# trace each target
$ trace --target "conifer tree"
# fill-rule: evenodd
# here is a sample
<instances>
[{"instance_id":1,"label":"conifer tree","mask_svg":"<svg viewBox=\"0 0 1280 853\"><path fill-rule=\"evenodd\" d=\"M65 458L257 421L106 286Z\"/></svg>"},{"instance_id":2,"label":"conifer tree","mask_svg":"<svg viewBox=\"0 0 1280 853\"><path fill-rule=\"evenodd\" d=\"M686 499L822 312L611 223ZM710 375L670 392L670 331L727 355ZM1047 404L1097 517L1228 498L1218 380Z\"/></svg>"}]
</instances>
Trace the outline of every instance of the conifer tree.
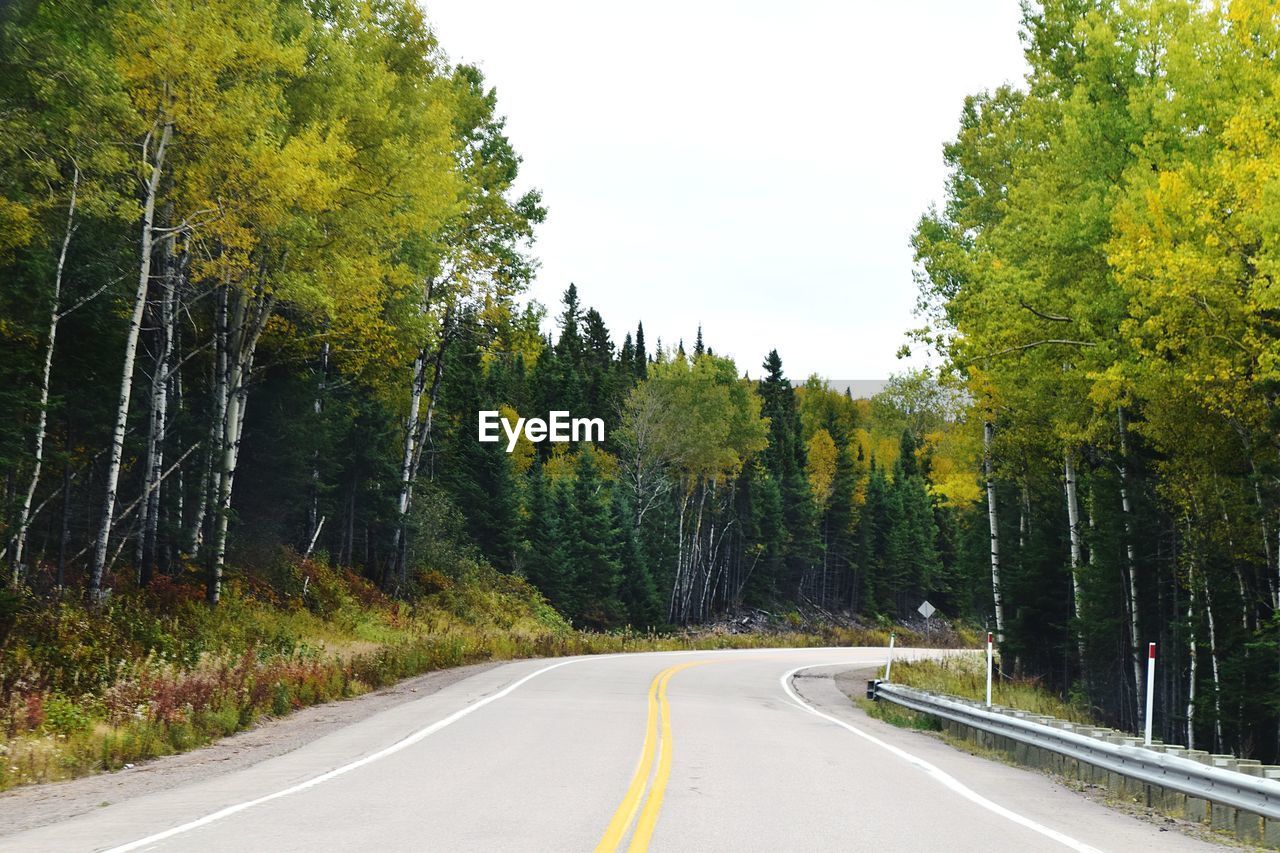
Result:
<instances>
[{"instance_id":1,"label":"conifer tree","mask_svg":"<svg viewBox=\"0 0 1280 853\"><path fill-rule=\"evenodd\" d=\"M647 378L648 368L648 354L646 348L643 325L642 322L638 324L635 339L634 373L637 380L643 380Z\"/></svg>"},{"instance_id":2,"label":"conifer tree","mask_svg":"<svg viewBox=\"0 0 1280 853\"><path fill-rule=\"evenodd\" d=\"M573 518L568 527L571 533L568 545L574 579L577 616L584 625L598 629L613 627L624 623L625 613L619 594L622 581L622 568L617 545L620 533L614 526L614 512L608 484L602 480L594 460L594 452L588 449L579 452L573 484Z\"/></svg>"},{"instance_id":3,"label":"conifer tree","mask_svg":"<svg viewBox=\"0 0 1280 853\"><path fill-rule=\"evenodd\" d=\"M661 597L638 540L637 531L632 522L634 516L622 490L616 486L611 489L612 497L611 507L613 528L615 532L613 557L619 567L621 576L619 595L628 623L635 628L643 630L654 628L663 622Z\"/></svg>"}]
</instances>

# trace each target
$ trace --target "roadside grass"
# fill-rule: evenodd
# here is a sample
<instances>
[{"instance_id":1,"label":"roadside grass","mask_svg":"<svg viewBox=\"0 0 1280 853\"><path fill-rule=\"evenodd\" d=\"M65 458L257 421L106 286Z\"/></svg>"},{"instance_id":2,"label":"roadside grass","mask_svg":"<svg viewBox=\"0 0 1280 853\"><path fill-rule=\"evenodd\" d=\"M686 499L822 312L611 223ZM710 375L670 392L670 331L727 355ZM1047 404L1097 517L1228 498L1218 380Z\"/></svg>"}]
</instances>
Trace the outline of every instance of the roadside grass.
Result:
<instances>
[{"instance_id":1,"label":"roadside grass","mask_svg":"<svg viewBox=\"0 0 1280 853\"><path fill-rule=\"evenodd\" d=\"M956 655L937 660L894 661L891 672L892 682L904 685L974 700L985 700L986 672L985 655L976 653ZM1096 724L1086 708L1069 702L1046 688L1036 679L1008 677L997 677L993 686L993 704L1083 724ZM872 705L890 705L893 703L877 702Z\"/></svg>"},{"instance_id":2,"label":"roadside grass","mask_svg":"<svg viewBox=\"0 0 1280 853\"><path fill-rule=\"evenodd\" d=\"M306 706L365 693L429 671L487 661L625 652L775 647L880 646L888 643L888 627L833 627L742 633L723 630L675 632L634 631L591 632L574 629L525 580L478 565L452 576L433 571L419 574L411 601L391 599L363 578L320 562L285 558L267 570L233 577L218 608L206 607L194 566L186 578L159 577L145 590L120 590L98 611L89 610L74 596L24 600L12 613L0 651L0 788L72 778L195 748L250 727L261 718L281 716ZM901 644L928 645L930 639L896 627Z\"/></svg>"},{"instance_id":3,"label":"roadside grass","mask_svg":"<svg viewBox=\"0 0 1280 853\"><path fill-rule=\"evenodd\" d=\"M910 710L886 701L874 701L861 697L854 698L855 704L872 717L900 728L938 732L942 730L941 723L937 718Z\"/></svg>"}]
</instances>

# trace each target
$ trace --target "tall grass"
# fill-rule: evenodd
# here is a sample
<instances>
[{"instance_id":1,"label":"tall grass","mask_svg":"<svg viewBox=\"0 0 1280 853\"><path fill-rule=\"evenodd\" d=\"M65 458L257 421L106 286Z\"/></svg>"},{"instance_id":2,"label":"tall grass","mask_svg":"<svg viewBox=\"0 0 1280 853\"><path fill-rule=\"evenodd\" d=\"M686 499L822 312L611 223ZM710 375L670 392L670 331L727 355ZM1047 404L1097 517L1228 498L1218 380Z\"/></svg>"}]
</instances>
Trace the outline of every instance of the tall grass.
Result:
<instances>
[{"instance_id":1,"label":"tall grass","mask_svg":"<svg viewBox=\"0 0 1280 853\"><path fill-rule=\"evenodd\" d=\"M975 700L984 700L986 693L986 670L985 657L979 653L950 656L937 660L919 660L895 662L891 669L892 680L899 684ZM993 685L993 703L1033 713L1084 724L1095 724L1086 708L1065 700L1057 694L1045 688L1038 680L997 676Z\"/></svg>"}]
</instances>

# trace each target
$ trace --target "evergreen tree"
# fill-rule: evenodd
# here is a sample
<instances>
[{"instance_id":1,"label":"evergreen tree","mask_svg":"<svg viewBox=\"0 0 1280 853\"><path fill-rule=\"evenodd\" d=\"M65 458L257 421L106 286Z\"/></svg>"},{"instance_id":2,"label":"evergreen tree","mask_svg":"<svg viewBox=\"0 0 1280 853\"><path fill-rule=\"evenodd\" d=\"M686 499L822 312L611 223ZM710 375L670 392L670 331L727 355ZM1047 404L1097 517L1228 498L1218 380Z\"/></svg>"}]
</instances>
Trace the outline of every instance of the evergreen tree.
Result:
<instances>
[{"instance_id":1,"label":"evergreen tree","mask_svg":"<svg viewBox=\"0 0 1280 853\"><path fill-rule=\"evenodd\" d=\"M817 532L817 518L806 476L805 454L794 390L783 373L781 359L776 350L771 350L763 365L765 375L758 388L763 401L762 413L770 421L770 441L765 453L766 465L779 488L785 541L780 562L767 567L776 577L776 583L789 595L795 593L805 572L816 563L819 547Z\"/></svg>"},{"instance_id":2,"label":"evergreen tree","mask_svg":"<svg viewBox=\"0 0 1280 853\"><path fill-rule=\"evenodd\" d=\"M824 521L827 533L826 545L828 566L838 580L832 592L835 606L854 608L856 604L854 588L854 568L856 564L855 545L855 495L858 483L857 467L847 439L837 428L835 435L837 450L835 475L832 484L832 494L827 506Z\"/></svg>"},{"instance_id":3,"label":"evergreen tree","mask_svg":"<svg viewBox=\"0 0 1280 853\"><path fill-rule=\"evenodd\" d=\"M899 447L899 461L902 467L902 474L906 477L914 477L921 473L919 461L917 455L919 444L910 430L904 429L901 435Z\"/></svg>"},{"instance_id":4,"label":"evergreen tree","mask_svg":"<svg viewBox=\"0 0 1280 853\"><path fill-rule=\"evenodd\" d=\"M597 629L604 629L622 624L625 619L625 611L619 596L622 579L622 568L617 545L621 533L614 525L615 516L608 484L601 479L591 450L583 450L578 456L573 488L573 519L567 527L570 534L567 546L575 582L574 594L576 615L583 625Z\"/></svg>"},{"instance_id":5,"label":"evergreen tree","mask_svg":"<svg viewBox=\"0 0 1280 853\"><path fill-rule=\"evenodd\" d=\"M576 510L572 486L566 478L549 480L539 465L535 465L535 473L530 487L531 502L527 532L530 546L529 577L555 609L574 620L579 613L582 601L577 570L571 547L577 531Z\"/></svg>"},{"instance_id":6,"label":"evergreen tree","mask_svg":"<svg viewBox=\"0 0 1280 853\"><path fill-rule=\"evenodd\" d=\"M596 418L614 414L620 404L618 376L614 360L614 346L602 317L596 309L592 308L584 314L584 379L586 387L584 395L588 413Z\"/></svg>"},{"instance_id":7,"label":"evergreen tree","mask_svg":"<svg viewBox=\"0 0 1280 853\"><path fill-rule=\"evenodd\" d=\"M632 523L633 515L621 489L613 488L612 523L615 532L613 556L621 571L620 598L630 625L641 630L654 628L663 622L662 601L652 573L641 549L636 530Z\"/></svg>"},{"instance_id":8,"label":"evergreen tree","mask_svg":"<svg viewBox=\"0 0 1280 853\"><path fill-rule=\"evenodd\" d=\"M619 369L625 376L632 377L636 376L635 357L635 348L631 333L627 332L624 338L624 342L620 350L619 357Z\"/></svg>"},{"instance_id":9,"label":"evergreen tree","mask_svg":"<svg viewBox=\"0 0 1280 853\"><path fill-rule=\"evenodd\" d=\"M858 609L863 612L882 613L887 610L890 602L890 584L887 575L888 540L891 534L890 523L889 485L882 469L872 457L865 496L859 519L857 557L857 566L861 576L861 598Z\"/></svg>"},{"instance_id":10,"label":"evergreen tree","mask_svg":"<svg viewBox=\"0 0 1280 853\"><path fill-rule=\"evenodd\" d=\"M635 341L634 374L637 380L643 380L647 378L648 366L648 354L646 349L643 325L643 323L638 323Z\"/></svg>"}]
</instances>

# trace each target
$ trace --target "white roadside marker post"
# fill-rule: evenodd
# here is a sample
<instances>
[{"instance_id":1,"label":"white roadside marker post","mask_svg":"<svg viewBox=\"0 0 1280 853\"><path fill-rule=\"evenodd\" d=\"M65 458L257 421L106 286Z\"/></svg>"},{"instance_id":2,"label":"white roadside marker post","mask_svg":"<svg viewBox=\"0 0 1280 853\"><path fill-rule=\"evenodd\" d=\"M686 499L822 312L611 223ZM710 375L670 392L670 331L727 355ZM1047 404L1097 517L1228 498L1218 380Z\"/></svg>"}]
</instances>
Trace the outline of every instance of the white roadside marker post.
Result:
<instances>
[{"instance_id":1,"label":"white roadside marker post","mask_svg":"<svg viewBox=\"0 0 1280 853\"><path fill-rule=\"evenodd\" d=\"M1152 641L1149 646L1146 693L1145 716L1144 721L1145 725L1144 736L1145 745L1150 746L1152 742L1154 682L1156 651L1156 644Z\"/></svg>"},{"instance_id":2,"label":"white roadside marker post","mask_svg":"<svg viewBox=\"0 0 1280 853\"><path fill-rule=\"evenodd\" d=\"M986 707L990 708L992 704L993 657L993 634L988 631L987 644L986 671Z\"/></svg>"},{"instance_id":3,"label":"white roadside marker post","mask_svg":"<svg viewBox=\"0 0 1280 853\"><path fill-rule=\"evenodd\" d=\"M895 638L895 634L891 632L888 649L888 657L885 668L884 681L889 682L890 680L891 668L893 657L893 653Z\"/></svg>"}]
</instances>

